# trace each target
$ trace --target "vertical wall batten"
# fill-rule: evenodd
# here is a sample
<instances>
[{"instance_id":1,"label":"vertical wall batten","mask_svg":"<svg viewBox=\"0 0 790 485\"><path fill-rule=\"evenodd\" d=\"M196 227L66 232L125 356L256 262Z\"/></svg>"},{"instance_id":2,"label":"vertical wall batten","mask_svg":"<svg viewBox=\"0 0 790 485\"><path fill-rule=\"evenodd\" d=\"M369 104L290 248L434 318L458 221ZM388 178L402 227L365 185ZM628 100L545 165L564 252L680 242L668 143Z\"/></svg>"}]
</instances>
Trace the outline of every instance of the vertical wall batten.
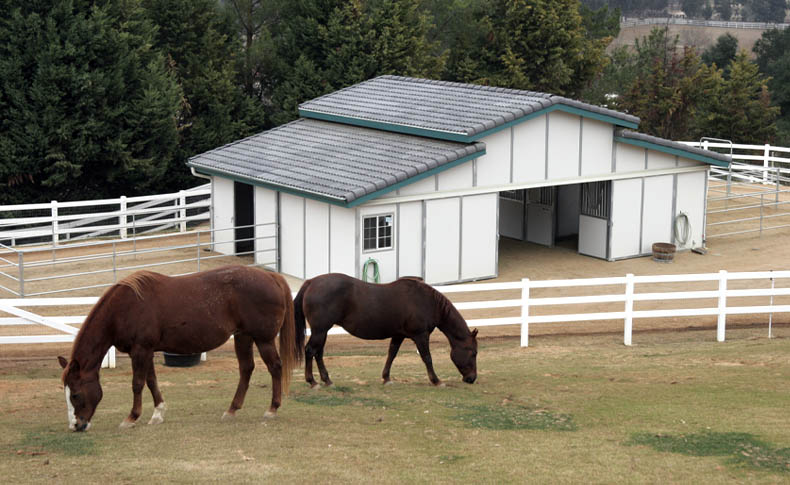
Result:
<instances>
[{"instance_id":1,"label":"vertical wall batten","mask_svg":"<svg viewBox=\"0 0 790 485\"><path fill-rule=\"evenodd\" d=\"M510 127L510 174L509 179L510 183L514 183L514 127Z\"/></svg>"},{"instance_id":2,"label":"vertical wall batten","mask_svg":"<svg viewBox=\"0 0 790 485\"><path fill-rule=\"evenodd\" d=\"M458 280L462 280L462 270L463 240L463 210L464 196L459 197L459 212L458 216L459 220L458 243Z\"/></svg>"},{"instance_id":3,"label":"vertical wall batten","mask_svg":"<svg viewBox=\"0 0 790 485\"><path fill-rule=\"evenodd\" d=\"M583 137L584 117L580 115L579 120L579 143L578 166L578 176L582 176L583 170L582 172L583 155L582 157L583 151Z\"/></svg>"}]
</instances>

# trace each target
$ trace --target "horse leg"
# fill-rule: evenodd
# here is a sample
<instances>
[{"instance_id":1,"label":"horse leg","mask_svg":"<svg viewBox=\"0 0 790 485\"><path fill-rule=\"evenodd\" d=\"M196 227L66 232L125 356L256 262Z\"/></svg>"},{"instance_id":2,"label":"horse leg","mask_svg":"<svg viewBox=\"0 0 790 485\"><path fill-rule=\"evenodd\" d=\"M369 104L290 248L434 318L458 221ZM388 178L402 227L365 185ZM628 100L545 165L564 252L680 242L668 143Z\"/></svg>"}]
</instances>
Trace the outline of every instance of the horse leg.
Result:
<instances>
[{"instance_id":1,"label":"horse leg","mask_svg":"<svg viewBox=\"0 0 790 485\"><path fill-rule=\"evenodd\" d=\"M316 358L316 364L319 362L317 357L320 350L322 353L323 345L321 342L320 334L314 331L311 335L305 347L305 381L313 388L320 387L314 378L312 368L312 361L315 356ZM326 334L323 334L323 340L325 343ZM319 368L319 372L323 362L321 361ZM314 330L311 326L311 333ZM326 372L325 367L323 372Z\"/></svg>"},{"instance_id":2,"label":"horse leg","mask_svg":"<svg viewBox=\"0 0 790 485\"><path fill-rule=\"evenodd\" d=\"M246 335L236 334L234 337L234 345L239 367L239 371L240 377L236 392L228 410L223 414L222 419L227 419L235 417L236 410L241 409L249 386L250 378L255 366L253 352L253 341L252 337Z\"/></svg>"},{"instance_id":3,"label":"horse leg","mask_svg":"<svg viewBox=\"0 0 790 485\"><path fill-rule=\"evenodd\" d=\"M326 333L318 337L317 342L318 346L315 352L315 358L321 379L326 386L332 386L333 383L330 378L327 370L324 363L323 357L327 335Z\"/></svg>"},{"instance_id":4,"label":"horse leg","mask_svg":"<svg viewBox=\"0 0 790 485\"><path fill-rule=\"evenodd\" d=\"M391 366L395 358L404 339L405 338L397 336L392 338L389 347L388 355L382 374L383 384L387 384L391 383L390 378L390 372Z\"/></svg>"},{"instance_id":5,"label":"horse leg","mask_svg":"<svg viewBox=\"0 0 790 485\"><path fill-rule=\"evenodd\" d=\"M141 415L142 407L142 390L145 385L148 376L149 368L153 361L153 352L149 350L132 350L130 354L132 362L133 372L132 388L133 392L133 405L129 415L124 419L120 425L121 428L129 428L134 426Z\"/></svg>"},{"instance_id":6,"label":"horse leg","mask_svg":"<svg viewBox=\"0 0 790 485\"><path fill-rule=\"evenodd\" d=\"M158 387L158 384L155 372L155 367L153 361L153 354L149 366L149 370L146 379L146 383L152 395L155 408L152 417L147 424L163 424L166 407L161 393Z\"/></svg>"},{"instance_id":7,"label":"horse leg","mask_svg":"<svg viewBox=\"0 0 790 485\"><path fill-rule=\"evenodd\" d=\"M429 333L425 333L412 338L426 367L431 383L435 386L441 386L443 385L433 369L432 360L429 348Z\"/></svg>"},{"instance_id":8,"label":"horse leg","mask_svg":"<svg viewBox=\"0 0 790 485\"><path fill-rule=\"evenodd\" d=\"M281 360L273 341L261 342L256 340L256 345L258 346L259 352L267 367L272 378L272 399L270 408L264 414L264 418L272 418L276 416L276 410L281 406L282 384L282 367ZM288 349L283 350L288 352Z\"/></svg>"}]
</instances>

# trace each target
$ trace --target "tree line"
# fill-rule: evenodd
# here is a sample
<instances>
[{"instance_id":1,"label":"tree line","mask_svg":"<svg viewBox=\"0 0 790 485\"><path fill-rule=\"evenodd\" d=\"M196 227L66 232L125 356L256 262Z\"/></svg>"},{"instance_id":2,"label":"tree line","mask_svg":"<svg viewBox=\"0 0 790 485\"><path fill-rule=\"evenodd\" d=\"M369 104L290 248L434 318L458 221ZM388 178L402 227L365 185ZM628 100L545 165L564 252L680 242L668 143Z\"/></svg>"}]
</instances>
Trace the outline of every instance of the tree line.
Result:
<instances>
[{"instance_id":1,"label":"tree line","mask_svg":"<svg viewBox=\"0 0 790 485\"><path fill-rule=\"evenodd\" d=\"M756 62L725 37L706 53L678 47L677 40L658 28L631 49L606 50L619 31L620 9L573 0L182 0L0 0L0 87L0 204L95 198L176 190L197 184L183 163L191 156L295 119L299 103L385 73L500 86L557 94L635 114L643 120L639 131L676 140L711 136L741 143L790 143L790 31L768 31L755 46Z\"/></svg>"}]
</instances>

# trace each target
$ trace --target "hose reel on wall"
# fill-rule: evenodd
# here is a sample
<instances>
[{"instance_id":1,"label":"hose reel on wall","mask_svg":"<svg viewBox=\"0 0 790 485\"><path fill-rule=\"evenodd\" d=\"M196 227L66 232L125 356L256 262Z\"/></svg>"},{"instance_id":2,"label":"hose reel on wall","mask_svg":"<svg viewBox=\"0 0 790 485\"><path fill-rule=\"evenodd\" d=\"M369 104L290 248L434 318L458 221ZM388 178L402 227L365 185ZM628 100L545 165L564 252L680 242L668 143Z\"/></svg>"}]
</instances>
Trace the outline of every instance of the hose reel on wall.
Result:
<instances>
[{"instance_id":1,"label":"hose reel on wall","mask_svg":"<svg viewBox=\"0 0 790 485\"><path fill-rule=\"evenodd\" d=\"M674 234L676 245L679 248L685 247L691 235L692 229L687 213L681 211L675 218L674 225Z\"/></svg>"},{"instance_id":2,"label":"hose reel on wall","mask_svg":"<svg viewBox=\"0 0 790 485\"><path fill-rule=\"evenodd\" d=\"M368 258L365 262L363 266L362 273L363 278L362 278L364 282L368 282L369 272L369 267L373 267L373 272L372 281L375 283L380 283L380 277L379 264L377 260L372 258Z\"/></svg>"}]
</instances>

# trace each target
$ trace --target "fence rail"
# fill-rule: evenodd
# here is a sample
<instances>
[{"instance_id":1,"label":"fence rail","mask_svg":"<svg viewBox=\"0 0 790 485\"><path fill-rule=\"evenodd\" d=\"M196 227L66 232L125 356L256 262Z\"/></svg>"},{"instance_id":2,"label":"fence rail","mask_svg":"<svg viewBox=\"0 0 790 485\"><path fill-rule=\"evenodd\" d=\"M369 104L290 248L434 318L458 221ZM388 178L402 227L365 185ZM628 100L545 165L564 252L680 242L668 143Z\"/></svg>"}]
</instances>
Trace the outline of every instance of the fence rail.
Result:
<instances>
[{"instance_id":1,"label":"fence rail","mask_svg":"<svg viewBox=\"0 0 790 485\"><path fill-rule=\"evenodd\" d=\"M175 227L181 232L186 231L188 224L207 222L210 216L211 194L210 183L193 188L173 193L131 197L122 196L118 198L66 202L52 201L48 203L9 205L0 206L0 243L10 246L47 243L57 245L63 240L84 239L116 234L122 239L126 239L129 232L137 234L163 230Z\"/></svg>"},{"instance_id":2,"label":"fence rail","mask_svg":"<svg viewBox=\"0 0 790 485\"><path fill-rule=\"evenodd\" d=\"M530 326L535 324L608 320L623 320L623 344L632 345L634 320L650 318L717 316L716 338L720 343L725 340L727 315L753 315L768 314L768 337L772 338L772 317L774 313L790 313L790 305L774 303L774 297L790 297L790 271L737 272L733 274L723 270L717 273L641 276L630 274L620 277L534 281L526 278L515 282L470 284L435 287L444 294L473 293L499 291L521 292L519 298L497 298L455 303L456 308L461 311L515 308L519 314L515 316L466 319L470 327L509 325L520 325L521 347L528 347ZM14 316L0 319L0 326L20 326L41 325L61 332L54 335L34 335L0 336L0 344L59 342L72 342L84 315L71 316L43 317L22 308L49 306L69 307L94 305L98 297L66 298L10 299L0 300L0 311ZM596 288L609 286L620 287L620 291L604 294L552 297L534 297L531 290L554 288ZM706 307L635 310L636 302L668 302L689 300L709 301L713 304ZM574 312L574 306L598 303L622 303L622 310L602 312ZM659 288L666 289L666 284L701 283L715 284L715 289L690 291L685 288L671 288L667 291L654 291ZM763 300L753 305L728 305L733 298L761 298L770 297L767 306ZM535 307L562 307L562 313L538 315L534 313ZM729 284L736 281L752 282L748 288L731 288ZM329 334L346 334L341 327L334 327ZM111 348L108 365L114 366L115 354ZM777 280L789 286L776 285ZM760 282L770 286L758 287ZM651 291L641 291L644 287Z\"/></svg>"},{"instance_id":3,"label":"fence rail","mask_svg":"<svg viewBox=\"0 0 790 485\"><path fill-rule=\"evenodd\" d=\"M777 29L786 29L790 24L784 23L749 22L700 20L670 17L634 18L627 18L623 17L620 22L620 27L631 27L641 25L682 25L708 27L736 29L758 29L762 30Z\"/></svg>"}]
</instances>

